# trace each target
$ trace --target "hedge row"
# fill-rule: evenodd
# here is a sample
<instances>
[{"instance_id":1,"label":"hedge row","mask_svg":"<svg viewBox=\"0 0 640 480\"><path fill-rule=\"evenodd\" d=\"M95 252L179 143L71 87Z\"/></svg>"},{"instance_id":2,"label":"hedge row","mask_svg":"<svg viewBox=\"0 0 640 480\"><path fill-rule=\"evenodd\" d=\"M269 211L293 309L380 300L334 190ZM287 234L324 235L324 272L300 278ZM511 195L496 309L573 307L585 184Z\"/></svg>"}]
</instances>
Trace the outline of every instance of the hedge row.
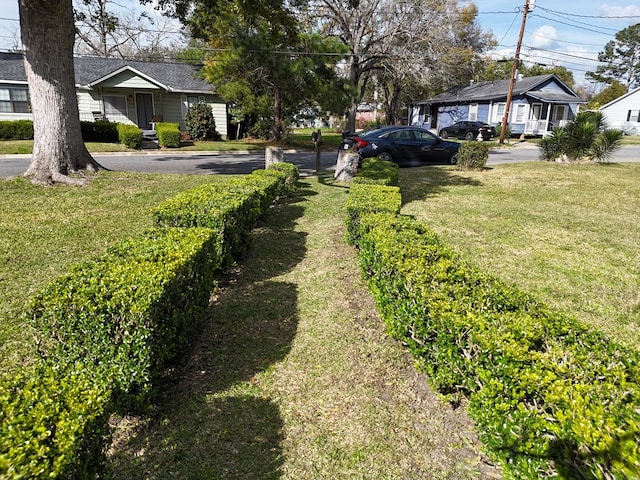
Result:
<instances>
[{"instance_id":1,"label":"hedge row","mask_svg":"<svg viewBox=\"0 0 640 480\"><path fill-rule=\"evenodd\" d=\"M24 314L36 331L39 356L35 366L13 378L0 380L0 478L94 478L101 468L104 449L109 441L108 417L112 412L146 407L152 398L157 381L197 333L223 260L222 252L233 250L224 245L225 229L234 224L232 211L224 211L226 223L216 220L202 221L211 225L224 225L223 229L192 226L188 228L167 227L152 229L139 238L126 240L109 248L105 254L94 260L72 267L68 273L51 282L29 302ZM266 172L259 171L217 186L213 197L223 190L228 203L241 207L246 203L233 201L236 197L251 198L251 218L255 221L273 199L283 191L287 181L286 166ZM207 195L191 195L191 208L202 212L209 203ZM249 227L245 209L237 212L246 236ZM297 169L291 164L289 176L297 176ZM209 210L208 215L215 218L220 210ZM238 235L231 238L247 245Z\"/></svg>"},{"instance_id":2,"label":"hedge row","mask_svg":"<svg viewBox=\"0 0 640 480\"><path fill-rule=\"evenodd\" d=\"M33 122L30 120L14 120L12 121L0 121L0 140L28 140L33 139L34 134L33 127Z\"/></svg>"},{"instance_id":3,"label":"hedge row","mask_svg":"<svg viewBox=\"0 0 640 480\"><path fill-rule=\"evenodd\" d=\"M348 226L358 225L358 233L351 236L358 248L362 270L390 334L405 343L417 360L417 365L430 376L433 385L443 394L469 396L469 409L484 445L503 467L505 478L534 479L551 477L605 479L640 478L640 355L589 330L574 319L556 312L531 296L471 266L440 241L436 234L414 219L384 210L387 206L372 207L370 199L365 199L357 222L352 218L357 210L357 200L352 200Z\"/></svg>"},{"instance_id":4,"label":"hedge row","mask_svg":"<svg viewBox=\"0 0 640 480\"><path fill-rule=\"evenodd\" d=\"M180 128L178 123L158 123L155 128L158 138L159 146L167 148L176 148L180 146L180 141L181 135Z\"/></svg>"},{"instance_id":5,"label":"hedge row","mask_svg":"<svg viewBox=\"0 0 640 480\"><path fill-rule=\"evenodd\" d=\"M118 124L113 122L105 121L90 122L80 121L82 137L85 142L97 142L116 143L119 141ZM32 140L34 136L33 123L31 120L14 120L12 121L0 121L0 140Z\"/></svg>"},{"instance_id":6,"label":"hedge row","mask_svg":"<svg viewBox=\"0 0 640 480\"><path fill-rule=\"evenodd\" d=\"M142 144L143 135L142 131L137 126L128 124L117 124L118 137L118 141L124 145L129 148L136 149L140 149Z\"/></svg>"}]
</instances>

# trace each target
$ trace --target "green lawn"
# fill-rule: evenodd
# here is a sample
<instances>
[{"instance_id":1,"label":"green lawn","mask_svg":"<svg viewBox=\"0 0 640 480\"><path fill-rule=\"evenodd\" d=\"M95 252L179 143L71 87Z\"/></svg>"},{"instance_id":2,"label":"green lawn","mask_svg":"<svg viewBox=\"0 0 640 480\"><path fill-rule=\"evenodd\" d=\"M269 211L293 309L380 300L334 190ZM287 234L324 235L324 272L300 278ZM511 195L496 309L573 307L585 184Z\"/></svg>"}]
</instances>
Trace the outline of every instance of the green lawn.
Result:
<instances>
[{"instance_id":1,"label":"green lawn","mask_svg":"<svg viewBox=\"0 0 640 480\"><path fill-rule=\"evenodd\" d=\"M450 168L434 167L400 170L404 203L403 212L415 216L433 228L452 246L473 263L490 272L535 294L553 306L566 311L621 342L639 347L640 305L640 164L557 165L553 163L536 162L495 166L480 172L460 172Z\"/></svg>"}]
</instances>

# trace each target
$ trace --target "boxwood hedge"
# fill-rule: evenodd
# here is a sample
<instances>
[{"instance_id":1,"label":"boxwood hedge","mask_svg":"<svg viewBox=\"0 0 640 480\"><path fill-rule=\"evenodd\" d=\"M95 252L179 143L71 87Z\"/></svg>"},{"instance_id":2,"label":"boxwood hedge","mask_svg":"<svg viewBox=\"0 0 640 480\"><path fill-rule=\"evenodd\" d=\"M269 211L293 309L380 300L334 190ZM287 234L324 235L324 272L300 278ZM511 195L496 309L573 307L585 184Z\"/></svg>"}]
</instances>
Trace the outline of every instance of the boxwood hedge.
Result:
<instances>
[{"instance_id":1,"label":"boxwood hedge","mask_svg":"<svg viewBox=\"0 0 640 480\"><path fill-rule=\"evenodd\" d=\"M348 229L357 227L357 233L351 235L358 248L362 271L390 334L405 343L439 392L455 397L465 394L480 436L489 451L502 464L506 478L533 479L550 477L608 479L640 478L640 355L586 328L573 318L554 311L530 295L480 271L462 259L442 242L433 231L411 218L397 214L384 195L364 195L353 185L354 192L347 220ZM378 207L370 205L377 200L381 203Z\"/></svg>"}]
</instances>

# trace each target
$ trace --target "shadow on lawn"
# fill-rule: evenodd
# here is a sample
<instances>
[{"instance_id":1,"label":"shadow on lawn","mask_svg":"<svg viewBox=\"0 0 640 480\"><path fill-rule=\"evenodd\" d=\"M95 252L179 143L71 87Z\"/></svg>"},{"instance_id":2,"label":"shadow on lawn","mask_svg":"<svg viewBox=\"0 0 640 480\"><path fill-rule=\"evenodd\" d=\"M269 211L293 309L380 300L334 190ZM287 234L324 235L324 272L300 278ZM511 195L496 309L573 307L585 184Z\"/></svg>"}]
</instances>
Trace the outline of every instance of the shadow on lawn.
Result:
<instances>
[{"instance_id":1,"label":"shadow on lawn","mask_svg":"<svg viewBox=\"0 0 640 480\"><path fill-rule=\"evenodd\" d=\"M305 257L305 234L292 230L296 219L302 215L303 209L297 203L304 200L304 192L271 208L260 227L254 231L252 247L241 261L241 270L224 276L221 293L209 309L206 323L198 342L175 373L176 383L167 385L154 412L147 417L122 421L116 432L123 438L115 441L108 463L107 478L194 479L276 479L281 477L282 457L281 445L283 424L277 404L253 387L255 376L286 356L290 349L298 325L297 308L297 286L273 278L290 270Z\"/></svg>"},{"instance_id":2,"label":"shadow on lawn","mask_svg":"<svg viewBox=\"0 0 640 480\"><path fill-rule=\"evenodd\" d=\"M402 190L403 203L423 200L445 192L452 186L481 186L483 182L467 177L461 172L454 170L450 167L434 166L429 166L425 167L400 169L399 174L399 184Z\"/></svg>"}]
</instances>

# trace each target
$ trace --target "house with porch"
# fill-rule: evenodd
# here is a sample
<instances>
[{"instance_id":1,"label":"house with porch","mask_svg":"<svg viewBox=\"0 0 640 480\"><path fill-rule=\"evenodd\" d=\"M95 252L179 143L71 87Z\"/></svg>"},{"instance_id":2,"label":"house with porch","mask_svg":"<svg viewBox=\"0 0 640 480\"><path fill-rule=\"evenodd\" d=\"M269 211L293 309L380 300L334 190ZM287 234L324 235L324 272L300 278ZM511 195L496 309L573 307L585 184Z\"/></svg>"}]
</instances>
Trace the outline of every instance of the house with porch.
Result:
<instances>
[{"instance_id":1,"label":"house with porch","mask_svg":"<svg viewBox=\"0 0 640 480\"><path fill-rule=\"evenodd\" d=\"M211 106L216 122L217 131L226 139L228 124L227 105L215 92L212 86L199 76L198 66L182 63L136 61L113 58L89 57L74 57L75 81L81 122L103 120L136 125L143 130L153 130L156 122L177 122L184 130L184 118L189 106L199 102L205 102ZM29 101L28 85L22 55L17 53L0 53L0 120L32 119Z\"/></svg>"},{"instance_id":2,"label":"house with porch","mask_svg":"<svg viewBox=\"0 0 640 480\"><path fill-rule=\"evenodd\" d=\"M509 80L475 82L468 85L454 87L430 99L416 102L409 105L409 125L416 125L439 132L443 128L459 121L481 121L496 126L501 125L505 112L507 96L510 84ZM545 136L557 126L563 126L577 114L580 104L587 103L554 74L518 78L514 86L508 124L512 135L520 135Z\"/></svg>"}]
</instances>

